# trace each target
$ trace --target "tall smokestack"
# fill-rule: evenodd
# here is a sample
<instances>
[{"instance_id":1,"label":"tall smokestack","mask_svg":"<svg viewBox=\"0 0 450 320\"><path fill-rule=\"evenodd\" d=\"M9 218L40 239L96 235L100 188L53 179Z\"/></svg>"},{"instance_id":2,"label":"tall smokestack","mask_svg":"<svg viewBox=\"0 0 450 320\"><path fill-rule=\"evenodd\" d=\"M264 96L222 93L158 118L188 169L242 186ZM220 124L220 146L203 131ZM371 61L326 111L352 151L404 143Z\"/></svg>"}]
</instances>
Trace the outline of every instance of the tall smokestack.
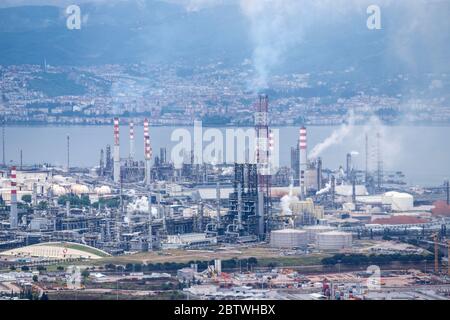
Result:
<instances>
[{"instance_id":1,"label":"tall smokestack","mask_svg":"<svg viewBox=\"0 0 450 320\"><path fill-rule=\"evenodd\" d=\"M134 123L132 120L129 125L129 137L130 141L129 150L129 157L130 159L134 159L135 155L135 147L134 130Z\"/></svg>"},{"instance_id":2,"label":"tall smokestack","mask_svg":"<svg viewBox=\"0 0 450 320\"><path fill-rule=\"evenodd\" d=\"M113 179L115 183L119 183L120 181L120 151L119 130L119 119L115 117L114 122L114 151L113 160L114 164L113 173Z\"/></svg>"},{"instance_id":3,"label":"tall smokestack","mask_svg":"<svg viewBox=\"0 0 450 320\"><path fill-rule=\"evenodd\" d=\"M37 183L33 183L32 201L32 203L34 207L37 206L38 202L37 204Z\"/></svg>"},{"instance_id":4,"label":"tall smokestack","mask_svg":"<svg viewBox=\"0 0 450 320\"><path fill-rule=\"evenodd\" d=\"M104 160L104 151L105 150L101 149L100 154L99 172L100 177L101 176L104 176L105 165Z\"/></svg>"},{"instance_id":5,"label":"tall smokestack","mask_svg":"<svg viewBox=\"0 0 450 320\"><path fill-rule=\"evenodd\" d=\"M352 171L352 157L351 153L348 153L346 157L346 172L347 180L349 180L353 177L351 177Z\"/></svg>"},{"instance_id":6,"label":"tall smokestack","mask_svg":"<svg viewBox=\"0 0 450 320\"><path fill-rule=\"evenodd\" d=\"M299 168L300 178L299 176L301 195L301 199L305 200L306 196L306 187L305 176L307 168L307 131L305 127L300 128L299 147Z\"/></svg>"},{"instance_id":7,"label":"tall smokestack","mask_svg":"<svg viewBox=\"0 0 450 320\"><path fill-rule=\"evenodd\" d=\"M18 220L17 201L17 197L16 176L16 168L14 165L11 169L11 193L10 214L10 228L13 229L17 229L18 225Z\"/></svg>"},{"instance_id":8,"label":"tall smokestack","mask_svg":"<svg viewBox=\"0 0 450 320\"><path fill-rule=\"evenodd\" d=\"M70 137L71 136L67 135L67 147L66 145L67 149L67 172L70 172Z\"/></svg>"},{"instance_id":9,"label":"tall smokestack","mask_svg":"<svg viewBox=\"0 0 450 320\"><path fill-rule=\"evenodd\" d=\"M152 150L150 140L149 126L149 122L148 119L144 119L144 145L145 151L144 149L145 159L145 184L150 187L151 179L151 164Z\"/></svg>"},{"instance_id":10,"label":"tall smokestack","mask_svg":"<svg viewBox=\"0 0 450 320\"><path fill-rule=\"evenodd\" d=\"M152 211L152 196L150 191L148 194L148 202L149 216L149 220L148 239L148 251L152 251L153 249L153 235L152 226L153 222Z\"/></svg>"},{"instance_id":11,"label":"tall smokestack","mask_svg":"<svg viewBox=\"0 0 450 320\"><path fill-rule=\"evenodd\" d=\"M220 201L221 196L220 193L220 183L221 182L217 181L216 188L216 209L217 221L220 226L221 220Z\"/></svg>"},{"instance_id":12,"label":"tall smokestack","mask_svg":"<svg viewBox=\"0 0 450 320\"><path fill-rule=\"evenodd\" d=\"M352 203L356 204L356 179L355 174L352 169L352 173L350 174L352 183Z\"/></svg>"},{"instance_id":13,"label":"tall smokestack","mask_svg":"<svg viewBox=\"0 0 450 320\"><path fill-rule=\"evenodd\" d=\"M322 159L319 157L317 160L317 190L321 190L322 188L322 165L323 167Z\"/></svg>"},{"instance_id":14,"label":"tall smokestack","mask_svg":"<svg viewBox=\"0 0 450 320\"><path fill-rule=\"evenodd\" d=\"M272 161L274 156L275 140L274 134L272 130L270 128L269 131L269 138L268 142L269 152L269 157L268 161L269 165L269 172L271 172L271 167L273 163Z\"/></svg>"},{"instance_id":15,"label":"tall smokestack","mask_svg":"<svg viewBox=\"0 0 450 320\"><path fill-rule=\"evenodd\" d=\"M335 205L335 200L336 180L334 175L332 175L331 178L331 198L333 199L331 199L333 207L334 209Z\"/></svg>"},{"instance_id":16,"label":"tall smokestack","mask_svg":"<svg viewBox=\"0 0 450 320\"><path fill-rule=\"evenodd\" d=\"M6 165L5 152L5 122L3 119L2 124L2 164L5 168Z\"/></svg>"},{"instance_id":17,"label":"tall smokestack","mask_svg":"<svg viewBox=\"0 0 450 320\"><path fill-rule=\"evenodd\" d=\"M270 198L270 177L269 154L269 136L268 99L268 95L260 95L256 106L255 119L256 143L256 160L258 176L258 207L257 211L258 219L258 229L257 233L261 238L264 234L264 218L268 216L269 212Z\"/></svg>"}]
</instances>

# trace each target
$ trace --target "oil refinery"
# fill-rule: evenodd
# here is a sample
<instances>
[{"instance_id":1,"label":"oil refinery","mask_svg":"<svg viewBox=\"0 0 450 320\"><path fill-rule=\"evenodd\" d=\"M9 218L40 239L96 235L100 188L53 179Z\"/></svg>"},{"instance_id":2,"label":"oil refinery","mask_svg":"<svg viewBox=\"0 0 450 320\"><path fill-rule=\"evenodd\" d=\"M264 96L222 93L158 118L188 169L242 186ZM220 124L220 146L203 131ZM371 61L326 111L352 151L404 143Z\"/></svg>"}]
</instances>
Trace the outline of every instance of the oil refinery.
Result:
<instances>
[{"instance_id":1,"label":"oil refinery","mask_svg":"<svg viewBox=\"0 0 450 320\"><path fill-rule=\"evenodd\" d=\"M183 292L204 300L216 297L237 299L252 297L263 298L281 296L289 298L281 288L298 288L297 299L340 298L374 298L358 284L359 290L347 288L341 272L342 267L349 276L357 271L351 262L343 263L346 259L363 255L370 260L376 255L388 261L393 282L403 270L394 263L406 259L409 268L424 273L419 278L430 277L439 290L437 296L444 298L450 287L448 260L450 211L448 181L440 187L419 192L408 187L389 173L389 180L384 172L379 132L374 134L376 149L369 150L369 135L365 136L367 155L375 153L376 170L357 170L353 164L351 152L342 155L343 165L338 168L326 168L327 158L311 158L307 152L307 127L299 128L298 144L291 147L291 167L274 166L272 159L276 149L273 129L269 128L269 97L261 94L255 103L254 153L246 144L244 162L198 162L194 151L183 150L183 163L179 166L169 157L167 148L161 148L154 158L150 137L151 129L148 119L143 120L143 132L132 120L116 118L112 119L112 144L101 150L99 165L92 168L76 168L69 165L70 150L69 139L67 146L67 165L63 167L4 167L0 174L1 209L0 234L0 268L45 268L63 263L88 264L95 271L100 260L107 266L109 261L139 261L140 257L149 265L165 256L162 261L185 261L175 257L182 252L193 253L187 267L180 264L177 277L197 279L199 285L183 286ZM313 275L314 271L304 262L311 259L320 264L316 277L326 269L337 273L335 283L341 286L338 292L328 284L314 290L300 274ZM271 274L272 280L263 275L262 282L279 289L258 291L251 283L254 276L261 277L261 272ZM118 136L126 124L128 128L127 158L120 158L124 142ZM144 159L136 159L136 134L143 134ZM252 272L249 259L266 262ZM236 291L223 291L223 283L233 283ZM248 285L247 294L242 294L237 288ZM239 273L235 264L229 265L233 259L240 262ZM242 261L246 260L247 272L242 272ZM291 261L285 268L278 260ZM407 287L415 288L415 284L410 281Z\"/></svg>"}]
</instances>

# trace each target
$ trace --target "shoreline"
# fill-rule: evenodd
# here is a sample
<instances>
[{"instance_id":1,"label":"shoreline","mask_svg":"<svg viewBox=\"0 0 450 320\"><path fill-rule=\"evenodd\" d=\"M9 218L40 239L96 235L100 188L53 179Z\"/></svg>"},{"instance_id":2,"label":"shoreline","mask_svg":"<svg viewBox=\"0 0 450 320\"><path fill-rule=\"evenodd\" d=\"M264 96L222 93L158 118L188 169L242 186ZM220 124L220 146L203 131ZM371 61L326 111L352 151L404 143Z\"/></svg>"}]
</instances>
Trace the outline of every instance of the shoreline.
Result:
<instances>
[{"instance_id":1,"label":"shoreline","mask_svg":"<svg viewBox=\"0 0 450 320\"><path fill-rule=\"evenodd\" d=\"M51 123L7 123L3 125L6 128L29 127L27 128L36 127L104 127L108 127L113 125L113 121L111 119L111 123L98 123L94 124L84 123L63 123L59 124ZM404 127L408 128L417 127L444 128L450 128L450 123L398 123L394 124L386 123L381 124L387 127ZM278 125L270 125L271 128L297 128L302 126L311 127L338 127L345 123L340 123L336 124L300 124ZM221 125L207 124L203 123L202 126L212 128L254 128L254 125L233 125L219 124ZM182 124L150 124L150 126L155 127L177 128L184 127L193 127L194 123L188 125ZM356 127L362 127L366 125L366 123L353 124ZM129 123L124 123L120 125L125 127ZM135 126L143 126L140 124L135 124Z\"/></svg>"}]
</instances>

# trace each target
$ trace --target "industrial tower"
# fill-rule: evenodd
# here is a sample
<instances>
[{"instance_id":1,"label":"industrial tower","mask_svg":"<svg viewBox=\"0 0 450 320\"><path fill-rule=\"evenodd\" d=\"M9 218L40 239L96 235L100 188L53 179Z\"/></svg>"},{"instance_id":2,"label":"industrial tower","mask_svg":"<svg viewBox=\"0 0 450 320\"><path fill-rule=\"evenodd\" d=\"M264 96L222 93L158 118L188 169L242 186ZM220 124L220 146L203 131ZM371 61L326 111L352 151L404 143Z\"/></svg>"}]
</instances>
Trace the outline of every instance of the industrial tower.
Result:
<instances>
[{"instance_id":1,"label":"industrial tower","mask_svg":"<svg viewBox=\"0 0 450 320\"><path fill-rule=\"evenodd\" d=\"M16 171L16 167L14 166L12 167L11 168L11 172L10 176L11 180L11 191L10 216L10 229L17 229L18 225L18 219L17 200L17 196Z\"/></svg>"},{"instance_id":2,"label":"industrial tower","mask_svg":"<svg viewBox=\"0 0 450 320\"><path fill-rule=\"evenodd\" d=\"M149 122L147 118L144 121L144 145L145 151L144 149L145 159L145 182L146 186L150 186L151 180L151 164L152 150L150 140L149 126Z\"/></svg>"},{"instance_id":3,"label":"industrial tower","mask_svg":"<svg viewBox=\"0 0 450 320\"><path fill-rule=\"evenodd\" d=\"M114 164L113 173L113 179L115 183L119 183L121 180L121 176L120 172L121 168L120 161L120 151L119 130L119 119L115 117L114 122L114 151L113 160Z\"/></svg>"},{"instance_id":4,"label":"industrial tower","mask_svg":"<svg viewBox=\"0 0 450 320\"><path fill-rule=\"evenodd\" d=\"M306 185L305 176L307 169L307 131L305 127L301 127L299 133L299 171L300 177L299 175L300 194L300 198L303 200L307 199L306 198Z\"/></svg>"},{"instance_id":5,"label":"industrial tower","mask_svg":"<svg viewBox=\"0 0 450 320\"><path fill-rule=\"evenodd\" d=\"M132 161L134 159L135 155L135 147L134 130L134 123L132 120L129 124L129 137L130 141L129 150L129 157Z\"/></svg>"},{"instance_id":6,"label":"industrial tower","mask_svg":"<svg viewBox=\"0 0 450 320\"><path fill-rule=\"evenodd\" d=\"M70 172L70 137L71 136L67 135L67 147L66 145L67 149L67 172Z\"/></svg>"},{"instance_id":7,"label":"industrial tower","mask_svg":"<svg viewBox=\"0 0 450 320\"><path fill-rule=\"evenodd\" d=\"M258 224L258 236L263 237L265 230L264 224L269 215L270 207L270 189L271 177L270 158L269 135L268 102L268 95L260 95L256 107L255 118L256 144L256 160L258 175L258 204L257 208Z\"/></svg>"}]
</instances>

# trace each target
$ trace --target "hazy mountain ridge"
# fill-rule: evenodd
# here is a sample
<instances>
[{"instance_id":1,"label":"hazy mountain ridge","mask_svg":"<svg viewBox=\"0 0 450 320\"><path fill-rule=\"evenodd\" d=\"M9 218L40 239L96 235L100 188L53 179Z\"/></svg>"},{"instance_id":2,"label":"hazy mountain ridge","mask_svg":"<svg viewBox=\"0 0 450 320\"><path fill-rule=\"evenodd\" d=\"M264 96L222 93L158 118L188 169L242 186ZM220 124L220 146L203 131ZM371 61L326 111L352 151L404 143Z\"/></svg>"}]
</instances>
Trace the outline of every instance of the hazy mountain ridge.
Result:
<instances>
[{"instance_id":1,"label":"hazy mountain ridge","mask_svg":"<svg viewBox=\"0 0 450 320\"><path fill-rule=\"evenodd\" d=\"M212 7L192 12L186 11L184 7L173 3L154 1L147 1L143 7L139 2L121 3L83 3L81 8L84 21L81 30L67 30L64 9L50 6L31 6L0 9L0 64L40 64L45 59L52 65L85 65L115 63L160 62L170 63L181 60L190 63L204 63L211 60L223 60L230 63L240 63L246 58L252 58L253 43L249 30L249 25L238 5L234 4ZM397 18L403 11L394 9L384 14L383 31L370 31L365 26L366 15L352 15L344 21L322 21L307 29L301 42L288 50L275 71L287 71L342 70L350 66L358 71L358 76L373 73L381 77L386 73L400 72L411 67L403 62L397 52L390 52L392 44L398 41L389 31L398 28ZM421 43L408 43L413 50L414 60L418 62L412 70L421 72L434 71L428 57L432 56L434 64L438 63L440 72L445 66L450 69L447 62L450 58L449 50L443 52L432 52ZM450 39L448 33L442 32L442 42Z\"/></svg>"}]
</instances>

